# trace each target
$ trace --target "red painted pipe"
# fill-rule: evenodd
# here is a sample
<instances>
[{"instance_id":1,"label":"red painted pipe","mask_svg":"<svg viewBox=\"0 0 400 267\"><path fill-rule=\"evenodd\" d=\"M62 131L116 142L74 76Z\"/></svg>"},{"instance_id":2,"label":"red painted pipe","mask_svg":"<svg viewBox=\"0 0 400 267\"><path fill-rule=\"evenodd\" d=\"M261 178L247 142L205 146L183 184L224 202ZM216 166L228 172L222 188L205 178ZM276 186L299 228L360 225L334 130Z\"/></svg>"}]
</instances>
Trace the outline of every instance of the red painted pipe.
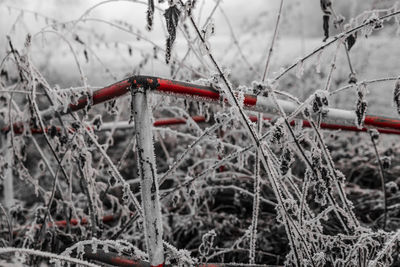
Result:
<instances>
[{"instance_id":1,"label":"red painted pipe","mask_svg":"<svg viewBox=\"0 0 400 267\"><path fill-rule=\"evenodd\" d=\"M109 252L105 252L102 250L98 250L94 253L91 247L85 248L84 258L88 260L92 260L116 266L125 267L172 267L175 265L166 264L162 264L155 266L151 266L148 262L139 260L134 260L123 257L115 253ZM209 263L207 264L201 264L193 265L196 267L227 267L231 265L227 264Z\"/></svg>"},{"instance_id":2,"label":"red painted pipe","mask_svg":"<svg viewBox=\"0 0 400 267\"><path fill-rule=\"evenodd\" d=\"M320 126L322 129L337 130L351 131L360 132L364 132L368 131L368 129L364 127L360 129L355 126L340 125L338 124L321 123ZM385 128L376 128L380 133L389 134L395 134L400 135L400 130L389 129ZM310 128L311 126L309 122L310 121L304 120L303 121L302 127ZM256 117L258 116L251 116L249 117L251 121L256 122L258 118ZM291 121L290 123L293 127L295 125L295 121ZM262 119L267 120L272 120L269 118L265 117Z\"/></svg>"},{"instance_id":3,"label":"red painted pipe","mask_svg":"<svg viewBox=\"0 0 400 267\"><path fill-rule=\"evenodd\" d=\"M355 126L340 125L338 124L321 123L321 129L336 130L350 131L359 132L365 132L369 130L365 127L360 129ZM187 123L185 118L163 118L155 121L153 125L156 127L178 125ZM391 129L387 128L376 128L380 133L389 134L393 134L400 135L400 130ZM14 124L14 134L23 134L23 126L20 124ZM202 123L206 122L206 118L203 116L192 116L191 118L198 123ZM31 128L31 134L40 134L44 132L41 129L35 128ZM307 120L303 120L302 126L308 128L312 127ZM249 119L254 122L258 121L257 120L257 116L249 116ZM373 117L376 118L375 125L379 124L383 118L377 117ZM1 130L3 132L9 132L9 125ZM58 132L62 131L60 127L53 128ZM52 127L45 128L45 132L48 133ZM264 120L271 120L271 118L263 117ZM295 122L291 120L291 125L294 126ZM72 132L75 130L71 129L68 131ZM96 127L90 127L93 129ZM397 123L396 121L393 123Z\"/></svg>"},{"instance_id":4,"label":"red painted pipe","mask_svg":"<svg viewBox=\"0 0 400 267\"><path fill-rule=\"evenodd\" d=\"M192 100L215 102L226 101L218 90L210 86L205 86L153 77L147 76L134 76L94 92L92 97L94 105L100 103L119 97L128 92L132 88L141 87L161 93L168 94L186 96ZM400 120L376 116L367 115L364 122L365 125L377 128L381 133L400 134ZM360 129L354 126L350 126L335 124L330 124L322 123L320 128L333 129L341 129L347 131L366 131L366 128ZM78 102L78 104L71 104L69 108L70 111L75 111L81 109L87 105L88 103L87 97L83 97ZM257 97L253 95L244 94L244 105L251 107L256 105L257 101ZM307 127L307 123L303 124Z\"/></svg>"},{"instance_id":5,"label":"red painted pipe","mask_svg":"<svg viewBox=\"0 0 400 267\"><path fill-rule=\"evenodd\" d=\"M176 125L185 124L187 119L183 118L164 118L162 119L157 120L152 124L156 127L165 126ZM14 127L13 125L15 135L16 134L22 134L24 129L23 124L19 123L14 123ZM192 116L193 121L197 122L198 123L206 122L206 118L203 116ZM57 132L61 132L61 127L56 126L52 126L50 127L46 127L44 132L49 133L52 129L52 128ZM42 134L43 130L40 128L31 128L30 130L32 134ZM10 130L10 126L7 126L3 128L2 127L1 132L6 133ZM69 129L70 132L74 132L74 129ZM94 125L91 129L95 129Z\"/></svg>"},{"instance_id":6,"label":"red painted pipe","mask_svg":"<svg viewBox=\"0 0 400 267\"><path fill-rule=\"evenodd\" d=\"M75 226L79 224L84 225L86 225L88 222L87 218L82 218L81 220L73 219L70 220L70 224ZM102 221L104 223L110 222L116 219L117 218L113 215L106 215L108 216L103 216ZM62 220L60 221L56 221L54 224L59 227L65 227L67 226L67 222L66 220ZM48 223L48 227L52 227L53 225L52 223Z\"/></svg>"},{"instance_id":7,"label":"red painted pipe","mask_svg":"<svg viewBox=\"0 0 400 267\"><path fill-rule=\"evenodd\" d=\"M115 253L107 252L101 251L103 250L98 250L94 253L91 247L86 247L85 249L84 258L88 260L92 260L115 266L126 267L150 267L150 264L147 262L138 260L134 260L122 257Z\"/></svg>"},{"instance_id":8,"label":"red painted pipe","mask_svg":"<svg viewBox=\"0 0 400 267\"><path fill-rule=\"evenodd\" d=\"M126 79L126 80L121 81L104 88L98 90L94 92L93 93L92 100L92 104L94 105L108 101L119 97L123 95L128 92L131 85L130 79ZM76 111L84 108L88 103L88 98L86 97L82 97L84 98L80 98L76 104L70 104L69 107L69 111Z\"/></svg>"},{"instance_id":9,"label":"red painted pipe","mask_svg":"<svg viewBox=\"0 0 400 267\"><path fill-rule=\"evenodd\" d=\"M182 118L168 118L164 119L156 120L153 125L156 127L163 126L175 125L184 124L186 123L186 119ZM206 118L203 116L192 116L191 119L197 123L199 123L206 122Z\"/></svg>"},{"instance_id":10,"label":"red painted pipe","mask_svg":"<svg viewBox=\"0 0 400 267\"><path fill-rule=\"evenodd\" d=\"M80 224L81 225L85 225L88 223L88 219L87 218L83 218L79 220L77 219L72 219L68 222L72 225L75 226ZM61 220L59 221L55 221L54 224L50 222L48 223L47 224L48 227L54 227L52 226L62 227L66 227L67 225L67 221L65 220ZM117 217L113 215L107 215L102 217L102 222L105 223L110 222L116 219ZM14 235L18 235L19 231L20 231L23 229L27 229L31 227L31 225L27 225L29 226L23 226L25 227L19 229L15 229L13 232ZM39 224L36 224L32 226L36 228L39 228L43 225Z\"/></svg>"}]
</instances>

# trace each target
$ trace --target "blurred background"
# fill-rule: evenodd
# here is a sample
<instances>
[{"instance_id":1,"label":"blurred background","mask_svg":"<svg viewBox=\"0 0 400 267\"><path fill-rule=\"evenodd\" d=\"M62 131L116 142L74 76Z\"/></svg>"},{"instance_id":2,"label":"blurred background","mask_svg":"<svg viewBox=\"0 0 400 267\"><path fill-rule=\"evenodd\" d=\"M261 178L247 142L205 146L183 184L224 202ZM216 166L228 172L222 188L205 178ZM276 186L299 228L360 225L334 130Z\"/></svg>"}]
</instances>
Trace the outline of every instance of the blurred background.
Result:
<instances>
[{"instance_id":1,"label":"blurred background","mask_svg":"<svg viewBox=\"0 0 400 267\"><path fill-rule=\"evenodd\" d=\"M153 30L149 32L146 28L147 1L80 1L76 0L40 1L18 1L0 0L0 55L2 59L9 48L5 37L9 35L17 49L22 49L28 32L33 36L30 54L32 60L53 86L57 84L62 87L77 86L81 84L80 75L72 51L76 54L90 86L103 86L133 74L145 74L187 80L210 77L213 73L213 67L202 53L189 22L182 17L173 50L174 59L170 65L165 64L164 52L167 33L163 12L168 6L167 1L156 1L156 10ZM200 26L204 25L210 13L215 26L215 34L208 39L213 53L230 76L235 86L243 85L249 86L253 80L260 80L267 52L271 41L280 2L279 0L233 0L227 1L205 0L197 1L194 16ZM287 0L284 4L284 10L278 37L272 58L269 78L276 76L281 70L323 44L322 12L318 0ZM367 38L360 35L350 53L351 60L359 81L400 75L400 67L397 61L400 55L399 26L392 26L399 22L393 19L385 22L385 28L375 32ZM281 81L280 89L290 92L301 98L324 86L328 69L337 45L333 45L304 63L300 70L294 70ZM344 17L346 23L353 23L349 20L361 14L370 16L371 12L363 13L372 9L380 11L395 5L396 0L368 0L358 1L336 0L332 2L336 13ZM394 115L392 100L393 82L375 84L369 88L370 111ZM348 83L349 68L343 48L338 54L337 67L333 78L332 91ZM349 108L355 105L355 89L333 98L336 106ZM330 35L333 36L339 32L330 21ZM304 73L300 77L296 72Z\"/></svg>"}]
</instances>

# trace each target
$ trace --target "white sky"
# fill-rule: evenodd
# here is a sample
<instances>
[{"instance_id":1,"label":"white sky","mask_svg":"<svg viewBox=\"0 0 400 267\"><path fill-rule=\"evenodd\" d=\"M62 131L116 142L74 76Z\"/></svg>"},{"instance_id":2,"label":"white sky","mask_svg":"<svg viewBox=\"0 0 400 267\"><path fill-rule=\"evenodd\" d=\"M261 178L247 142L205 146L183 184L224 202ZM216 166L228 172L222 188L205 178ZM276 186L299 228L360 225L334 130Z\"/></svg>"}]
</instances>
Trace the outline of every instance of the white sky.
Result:
<instances>
[{"instance_id":1,"label":"white sky","mask_svg":"<svg viewBox=\"0 0 400 267\"><path fill-rule=\"evenodd\" d=\"M37 12L64 21L72 20L77 18L87 9L103 1L95 0L80 1L76 0L48 0L44 1L34 0L29 1L27 0L0 0L0 12L4 12L7 6L15 7ZM144 30L146 21L146 0L139 1L119 0L100 5L90 13L90 17L101 18L107 20L124 20L134 25L140 29ZM254 16L258 13L265 12L274 12L279 2L278 0L224 0L219 4L229 16L233 27L235 28L239 27L247 16ZM203 2L198 0L198 6L194 16L198 17L198 13L201 9L203 22L215 5L215 0L206 0ZM227 32L227 26L220 12L217 10L214 17L220 34ZM0 31L6 31L13 24L6 16L2 16L1 20ZM155 35L158 35L160 29L158 26L161 18L160 14L156 16L155 25ZM33 33L40 28L33 28L36 25L27 25ZM111 30L106 26L103 30L108 33ZM165 8L166 4L160 6Z\"/></svg>"}]
</instances>

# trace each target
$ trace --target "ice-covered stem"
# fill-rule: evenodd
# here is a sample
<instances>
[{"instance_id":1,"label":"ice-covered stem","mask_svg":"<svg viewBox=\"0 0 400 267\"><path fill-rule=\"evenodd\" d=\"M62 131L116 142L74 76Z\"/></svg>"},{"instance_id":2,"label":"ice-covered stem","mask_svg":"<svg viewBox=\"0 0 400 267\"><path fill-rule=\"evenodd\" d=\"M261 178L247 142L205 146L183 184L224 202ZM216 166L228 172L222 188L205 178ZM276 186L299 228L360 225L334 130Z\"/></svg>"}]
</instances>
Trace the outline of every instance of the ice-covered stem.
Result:
<instances>
[{"instance_id":1,"label":"ice-covered stem","mask_svg":"<svg viewBox=\"0 0 400 267\"><path fill-rule=\"evenodd\" d=\"M207 27L206 26L210 21L215 12L221 1L222 0L217 0L215 5L203 25L203 28ZM189 47L188 48L183 58L182 57L182 62L184 62L187 58L189 55L190 51L194 51L192 52L198 57L194 50L192 45L188 38L187 37ZM180 63L175 71L172 76L172 79L175 79L181 69L182 65L181 63ZM196 36L192 42L192 43L196 43L198 39L198 36ZM182 31L185 37L185 31ZM201 63L204 64L204 62Z\"/></svg>"},{"instance_id":2,"label":"ice-covered stem","mask_svg":"<svg viewBox=\"0 0 400 267\"><path fill-rule=\"evenodd\" d=\"M250 136L257 148L260 148L260 142L257 134L254 128L251 124L242 107L237 97L233 91L232 87L230 83L212 54L209 47L206 42L191 14L189 14L189 18L191 23L197 34L204 46L209 57L217 71L225 86L224 91L226 93L228 101L233 107L237 108L239 115L240 121L241 119L247 131L249 132ZM179 2L183 7L184 5L183 1Z\"/></svg>"},{"instance_id":3,"label":"ice-covered stem","mask_svg":"<svg viewBox=\"0 0 400 267\"><path fill-rule=\"evenodd\" d=\"M100 267L99 265L92 263L87 262L87 261L67 256L64 256L48 252L38 251L40 250L29 249L23 248L7 247L3 247L5 248L0 248L0 255L4 254L19 253L24 253L33 256L35 256L47 258L53 261L56 260L60 260L65 262L74 263L81 266L94 267Z\"/></svg>"},{"instance_id":4,"label":"ice-covered stem","mask_svg":"<svg viewBox=\"0 0 400 267\"><path fill-rule=\"evenodd\" d=\"M268 53L264 70L263 74L262 81L265 81L266 77L267 77L270 63L270 60L273 52L273 48L277 37L280 21L282 11L284 0L281 0L279 9L276 23L273 36L270 47L268 51Z\"/></svg>"},{"instance_id":5,"label":"ice-covered stem","mask_svg":"<svg viewBox=\"0 0 400 267\"><path fill-rule=\"evenodd\" d=\"M367 21L358 26L341 33L335 36L332 40L317 48L285 69L278 74L278 75L273 78L273 82L277 81L281 78L287 73L294 68L301 62L303 62L308 59L315 55L319 52L323 50L337 41L342 39L351 34L358 31L367 26L371 24L371 21ZM380 17L379 16L378 20L381 21L400 14L400 11L396 11Z\"/></svg>"},{"instance_id":6,"label":"ice-covered stem","mask_svg":"<svg viewBox=\"0 0 400 267\"><path fill-rule=\"evenodd\" d=\"M154 0L148 0L148 4L147 17L147 30L151 31L152 30L154 14Z\"/></svg>"},{"instance_id":7,"label":"ice-covered stem","mask_svg":"<svg viewBox=\"0 0 400 267\"><path fill-rule=\"evenodd\" d=\"M353 68L350 56L349 51L351 48L345 41L343 44L343 46L345 50L346 56L350 71L350 77L354 77L355 79L355 75L354 68ZM331 4L329 8L331 10L333 15L338 23L341 31L343 32L344 31L343 22L336 13Z\"/></svg>"},{"instance_id":8,"label":"ice-covered stem","mask_svg":"<svg viewBox=\"0 0 400 267\"><path fill-rule=\"evenodd\" d=\"M8 238L9 243L8 243L11 247L13 244L13 232L12 223L9 215L1 203L0 204L0 212L3 213L6 219L8 229L9 233L9 240Z\"/></svg>"},{"instance_id":9,"label":"ice-covered stem","mask_svg":"<svg viewBox=\"0 0 400 267\"><path fill-rule=\"evenodd\" d=\"M56 190L57 190L58 196L62 201L63 199L63 191L60 186L58 182L58 174L61 168L57 168L57 170L55 173L49 161L45 155L42 149L36 140L33 136L31 136L31 140L46 166L49 172L53 179L53 187L51 195L49 200L47 204L47 211L44 216L44 220L42 221L46 221L48 215L51 221L50 210L50 208L56 194ZM42 224L41 229L41 233L45 228L45 224ZM62 163L66 154L65 152L61 158ZM67 216L66 219L68 219Z\"/></svg>"},{"instance_id":10,"label":"ice-covered stem","mask_svg":"<svg viewBox=\"0 0 400 267\"><path fill-rule=\"evenodd\" d=\"M180 165L192 149L197 146L200 141L201 141L211 133L218 129L222 124L221 123L217 123L212 126L204 131L195 141L190 144L187 148L179 157L174 163L160 179L159 182L160 186L171 174L175 173L174 172Z\"/></svg>"},{"instance_id":11,"label":"ice-covered stem","mask_svg":"<svg viewBox=\"0 0 400 267\"><path fill-rule=\"evenodd\" d=\"M324 90L327 91L329 91L331 85L333 73L336 68L336 63L337 57L339 46L340 45L338 45L331 62L330 70L327 78Z\"/></svg>"},{"instance_id":12,"label":"ice-covered stem","mask_svg":"<svg viewBox=\"0 0 400 267\"><path fill-rule=\"evenodd\" d=\"M268 91L272 98L273 102L277 109L281 117L283 118L289 132L294 141L295 144L301 156L308 167L312 170L315 177L318 177L317 172L311 163L310 159L307 156L299 141L294 132L291 126L285 111L279 103L277 99L274 91L271 87L267 87ZM335 207L335 212L338 218L346 230L347 232L348 230L346 223L345 225L342 216L336 209L337 205L336 201L335 200L330 192L328 192L328 196L329 200L334 207ZM343 189L339 186L341 185L337 183L338 189L339 189L339 193L343 192ZM343 203L345 207L349 207L346 201ZM316 131L317 136L318 135L318 131ZM355 223L353 223L353 225L358 225ZM313 122L312 121L310 117L310 122ZM335 174L334 170L332 174ZM347 208L347 211L351 209Z\"/></svg>"},{"instance_id":13,"label":"ice-covered stem","mask_svg":"<svg viewBox=\"0 0 400 267\"><path fill-rule=\"evenodd\" d=\"M127 33L139 38L147 42L157 48L158 51L161 51L166 52L165 48L161 47L150 38L148 38L144 35L138 33L128 28L124 28L124 27L116 23L115 23L105 20L97 18L85 18L87 19L82 19L81 22L99 22ZM180 59L175 55L171 55L171 58L182 66L186 69L198 75L200 76L198 77L206 78L206 75L199 71L194 68L191 67L184 62L185 61ZM180 27L177 28L180 29Z\"/></svg>"},{"instance_id":14,"label":"ice-covered stem","mask_svg":"<svg viewBox=\"0 0 400 267\"><path fill-rule=\"evenodd\" d=\"M345 209L350 217L352 225L358 227L359 223L353 211L351 206L349 205L349 201L346 196L344 189L340 182L336 171L335 168L333 160L331 157L326 145L321 135L316 126L314 121L310 118L310 124L316 135L316 138L320 146L321 150L324 155L327 165L328 168L334 178L334 183L337 188L339 196L343 204L344 209ZM331 199L332 198L330 193L328 193L328 197ZM337 202L333 202L334 205ZM340 218L338 217L341 221L341 215ZM336 211L334 212L338 214Z\"/></svg>"},{"instance_id":15,"label":"ice-covered stem","mask_svg":"<svg viewBox=\"0 0 400 267\"><path fill-rule=\"evenodd\" d=\"M107 154L103 148L99 143L97 139L92 132L88 129L87 125L83 124L76 114L72 113L71 114L72 118L81 125L83 125L83 127L82 128L93 143L97 148L100 153L104 158L107 163L110 167L112 171L113 177L117 179L123 186L128 188L127 192L125 192L134 205L136 211L141 215L139 216L143 216L143 212L139 202L136 197L130 189L128 184L122 176L118 169L115 165L111 159Z\"/></svg>"},{"instance_id":16,"label":"ice-covered stem","mask_svg":"<svg viewBox=\"0 0 400 267\"><path fill-rule=\"evenodd\" d=\"M301 233L293 222L292 218L287 214L287 210L283 204L284 200L281 191L280 186L280 182L277 175L273 171L270 158L270 154L262 145L259 138L255 128L251 123L249 119L244 112L243 108L234 92L230 83L212 54L209 47L203 37L192 16L189 13L189 18L192 25L204 46L207 52L209 58L212 62L224 84L223 89L227 97L228 101L230 105L237 109L238 117L242 121L244 126L257 149L260 153L260 158L263 165L267 173L271 183L272 187L277 198L278 202L282 207L285 215L289 223L289 227L293 227L300 239L302 239ZM302 240L303 246L308 258L311 262L314 267L315 265L313 259L310 255L311 255L307 248L307 244ZM180 1L181 5L184 6L184 2Z\"/></svg>"},{"instance_id":17,"label":"ice-covered stem","mask_svg":"<svg viewBox=\"0 0 400 267\"><path fill-rule=\"evenodd\" d=\"M375 130L369 130L370 137L372 142L377 159L379 168L379 172L380 176L382 189L384 200L384 216L382 228L383 228L384 231L386 227L387 215L387 197L385 187L385 181L383 167L379 154L377 149L376 142L379 137L379 133Z\"/></svg>"},{"instance_id":18,"label":"ice-covered stem","mask_svg":"<svg viewBox=\"0 0 400 267\"><path fill-rule=\"evenodd\" d=\"M260 162L259 160L261 151L257 150L255 160L254 183L254 194L253 203L252 220L250 230L250 238L249 259L250 257L249 263L254 265L255 261L256 241L259 209L260 197ZM274 45L277 37L278 31L283 5L284 0L281 0L272 40L268 52L264 71L263 73L262 82L264 82L267 76ZM262 115L260 112L258 115L258 135L261 136L262 132Z\"/></svg>"},{"instance_id":19,"label":"ice-covered stem","mask_svg":"<svg viewBox=\"0 0 400 267\"><path fill-rule=\"evenodd\" d=\"M220 5L219 8L219 9L225 20L230 32L231 37L233 41L233 43L236 47L243 62L246 64L250 71L256 71L252 65L248 60L244 54L242 49L240 46L238 38L237 38L232 25L229 19L224 10Z\"/></svg>"},{"instance_id":20,"label":"ice-covered stem","mask_svg":"<svg viewBox=\"0 0 400 267\"><path fill-rule=\"evenodd\" d=\"M256 241L257 237L257 229L259 212L260 200L260 161L259 159L260 155L259 151L256 151L255 163L254 184L253 208L252 213L252 220L250 228L250 236L249 259L249 263L251 264L255 264ZM258 121L259 125L261 125L263 121Z\"/></svg>"},{"instance_id":21,"label":"ice-covered stem","mask_svg":"<svg viewBox=\"0 0 400 267\"><path fill-rule=\"evenodd\" d=\"M400 239L400 229L396 232L392 234L390 239L388 239L381 251L379 251L375 259L371 261L368 263L368 267L385 266L385 263L389 263L384 261L391 258L390 257L390 256L393 252L393 250L396 245Z\"/></svg>"},{"instance_id":22,"label":"ice-covered stem","mask_svg":"<svg viewBox=\"0 0 400 267\"><path fill-rule=\"evenodd\" d=\"M391 81L395 81L399 79L399 77L395 76L397 77L386 77L369 80L359 81L361 82L349 84L337 89L330 92L330 95L334 95L343 91L348 90L353 88L357 88L359 85L364 84L366 85L376 83ZM379 88L378 86L377 88Z\"/></svg>"},{"instance_id":23,"label":"ice-covered stem","mask_svg":"<svg viewBox=\"0 0 400 267\"><path fill-rule=\"evenodd\" d=\"M7 138L7 135L1 135L1 144L3 144L4 158L7 164L7 168L5 170L4 175L3 186L4 202L4 206L8 209L15 204L14 195L13 180L12 165L13 167L12 160L13 154L11 149L9 149L9 138Z\"/></svg>"},{"instance_id":24,"label":"ice-covered stem","mask_svg":"<svg viewBox=\"0 0 400 267\"><path fill-rule=\"evenodd\" d=\"M163 232L162 223L162 218L160 206L158 184L154 150L151 118L152 116L149 104L149 94L144 88L137 88L132 95L133 109L135 125L135 130L137 149L138 170L141 180L141 191L142 205L144 213L144 220L147 249L151 266L158 266L164 264L164 254L162 236Z\"/></svg>"},{"instance_id":25,"label":"ice-covered stem","mask_svg":"<svg viewBox=\"0 0 400 267\"><path fill-rule=\"evenodd\" d=\"M14 48L12 43L10 37L7 37L9 44L15 60L16 65L19 70L20 78L21 82L25 83L32 88L28 97L29 103L31 107L33 115L36 117L41 128L44 129L44 124L42 119L40 115L40 112L35 99L36 97L36 89L38 78L35 73L32 64L30 64L29 55L26 56L28 60L25 67L27 69L23 73L23 67L21 63L20 55L18 53ZM64 168L61 164L56 152L50 142L48 135L43 131L43 134L47 143L49 147L57 161L67 181L68 181L68 177ZM9 113L10 124L12 124L11 113ZM13 139L13 131L11 131L11 143ZM29 45L26 45L26 48L29 49ZM62 123L61 117L57 116L60 118L60 122ZM10 102L14 103L11 98ZM29 37L29 41L31 37L28 35Z\"/></svg>"}]
</instances>

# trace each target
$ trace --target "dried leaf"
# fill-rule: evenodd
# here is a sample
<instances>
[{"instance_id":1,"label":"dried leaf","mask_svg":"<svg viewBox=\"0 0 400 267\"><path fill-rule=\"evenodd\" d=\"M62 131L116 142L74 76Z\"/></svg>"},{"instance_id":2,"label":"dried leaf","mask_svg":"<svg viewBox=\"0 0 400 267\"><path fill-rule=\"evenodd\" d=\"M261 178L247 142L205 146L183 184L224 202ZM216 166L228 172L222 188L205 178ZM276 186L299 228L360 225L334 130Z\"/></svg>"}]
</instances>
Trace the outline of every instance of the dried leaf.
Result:
<instances>
[{"instance_id":1,"label":"dried leaf","mask_svg":"<svg viewBox=\"0 0 400 267\"><path fill-rule=\"evenodd\" d=\"M77 34L75 34L74 39L75 41L83 45L85 44L80 38Z\"/></svg>"},{"instance_id":2,"label":"dried leaf","mask_svg":"<svg viewBox=\"0 0 400 267\"><path fill-rule=\"evenodd\" d=\"M349 75L349 79L348 83L351 84L356 84L357 82L356 74L354 73L350 73Z\"/></svg>"},{"instance_id":3,"label":"dried leaf","mask_svg":"<svg viewBox=\"0 0 400 267\"><path fill-rule=\"evenodd\" d=\"M32 38L31 34L27 34L25 41L25 45L24 43L25 48L29 48L31 46L31 42Z\"/></svg>"},{"instance_id":4,"label":"dried leaf","mask_svg":"<svg viewBox=\"0 0 400 267\"><path fill-rule=\"evenodd\" d=\"M207 24L202 31L203 36L204 40L208 40L209 38L215 34L215 23L213 19L210 19L210 20Z\"/></svg>"},{"instance_id":5,"label":"dried leaf","mask_svg":"<svg viewBox=\"0 0 400 267\"><path fill-rule=\"evenodd\" d=\"M356 113L357 116L356 123L357 128L361 129L363 127L363 123L365 118L366 110L368 105L366 101L364 100L360 100L360 98L357 102Z\"/></svg>"},{"instance_id":6,"label":"dried leaf","mask_svg":"<svg viewBox=\"0 0 400 267\"><path fill-rule=\"evenodd\" d=\"M87 64L89 61L89 59L87 50L86 49L82 52L84 52L84 56L86 60Z\"/></svg>"},{"instance_id":7,"label":"dried leaf","mask_svg":"<svg viewBox=\"0 0 400 267\"><path fill-rule=\"evenodd\" d=\"M368 132L370 133L371 139L375 142L377 142L379 139L379 135L380 135L378 131L379 130L373 129L369 129Z\"/></svg>"},{"instance_id":8,"label":"dried leaf","mask_svg":"<svg viewBox=\"0 0 400 267\"><path fill-rule=\"evenodd\" d=\"M330 16L328 15L324 15L323 18L323 24L324 36L325 36L323 40L324 43L329 37L329 22Z\"/></svg>"},{"instance_id":9,"label":"dried leaf","mask_svg":"<svg viewBox=\"0 0 400 267\"><path fill-rule=\"evenodd\" d=\"M6 81L10 80L9 79L8 71L4 69L2 69L0 73L0 77L3 76L4 76Z\"/></svg>"},{"instance_id":10,"label":"dried leaf","mask_svg":"<svg viewBox=\"0 0 400 267\"><path fill-rule=\"evenodd\" d=\"M397 108L397 112L400 114L400 79L398 79L395 84L394 93L393 99L395 104Z\"/></svg>"},{"instance_id":11,"label":"dried leaf","mask_svg":"<svg viewBox=\"0 0 400 267\"><path fill-rule=\"evenodd\" d=\"M338 15L333 22L334 27L337 28L343 23L345 19L342 15Z\"/></svg>"},{"instance_id":12,"label":"dried leaf","mask_svg":"<svg viewBox=\"0 0 400 267\"><path fill-rule=\"evenodd\" d=\"M168 64L170 60L171 56L172 47L174 42L176 38L176 29L178 25L180 13L180 11L176 5L172 5L174 6L171 6L165 11L164 16L166 20L167 30L169 35L166 41L166 63Z\"/></svg>"},{"instance_id":13,"label":"dried leaf","mask_svg":"<svg viewBox=\"0 0 400 267\"><path fill-rule=\"evenodd\" d=\"M368 92L365 84L360 84L357 89L357 94L358 96L356 106L356 124L357 128L361 129L363 126L363 125L365 118L366 112L368 105L367 101L366 101L365 97L367 93Z\"/></svg>"},{"instance_id":14,"label":"dried leaf","mask_svg":"<svg viewBox=\"0 0 400 267\"><path fill-rule=\"evenodd\" d=\"M148 0L148 4L147 17L147 30L151 31L152 30L154 14L154 8L155 10L154 4L154 0Z\"/></svg>"},{"instance_id":15,"label":"dried leaf","mask_svg":"<svg viewBox=\"0 0 400 267\"><path fill-rule=\"evenodd\" d=\"M328 9L330 8L332 4L331 0L320 0L320 2L321 8L325 15L326 14L331 14L331 11Z\"/></svg>"},{"instance_id":16,"label":"dried leaf","mask_svg":"<svg viewBox=\"0 0 400 267\"><path fill-rule=\"evenodd\" d=\"M354 45L356 41L357 37L357 33L356 33L349 35L346 39L347 46L347 50L350 51L350 50Z\"/></svg>"}]
</instances>

